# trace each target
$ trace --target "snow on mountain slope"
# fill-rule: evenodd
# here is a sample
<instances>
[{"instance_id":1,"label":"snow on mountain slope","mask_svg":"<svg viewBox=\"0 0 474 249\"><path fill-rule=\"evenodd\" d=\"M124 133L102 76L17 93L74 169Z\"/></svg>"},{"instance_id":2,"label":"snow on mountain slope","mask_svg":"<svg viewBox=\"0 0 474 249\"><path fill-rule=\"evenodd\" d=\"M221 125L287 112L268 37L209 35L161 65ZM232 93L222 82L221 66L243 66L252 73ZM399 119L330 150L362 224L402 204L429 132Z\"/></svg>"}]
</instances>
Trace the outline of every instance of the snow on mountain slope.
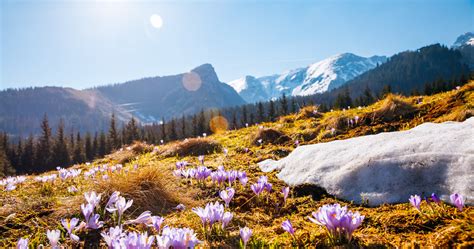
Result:
<instances>
[{"instance_id":1,"label":"snow on mountain slope","mask_svg":"<svg viewBox=\"0 0 474 249\"><path fill-rule=\"evenodd\" d=\"M454 48L459 48L466 45L470 46L474 46L474 33L472 32L468 32L458 37L452 46Z\"/></svg>"},{"instance_id":2,"label":"snow on mountain slope","mask_svg":"<svg viewBox=\"0 0 474 249\"><path fill-rule=\"evenodd\" d=\"M474 128L474 117L463 122L427 123L422 124L410 130L384 133L322 143L300 146L283 159L276 161L268 159L259 163L260 169L265 172L279 170L278 177L290 185L311 184L322 187L329 193L339 198L358 203L368 200L370 205L379 205L385 203L394 203L407 202L409 195L437 193L443 199L448 201L450 193L457 192L465 196L467 204L474 205L474 136L472 132Z\"/></svg>"},{"instance_id":3,"label":"snow on mountain slope","mask_svg":"<svg viewBox=\"0 0 474 249\"><path fill-rule=\"evenodd\" d=\"M278 75L266 76L258 78L251 76L246 76L242 78L228 83L248 102L256 102L279 97L283 94L294 96L310 95L317 93L321 93L338 87L357 76L385 62L387 58L384 56L375 56L367 58L348 53L333 56L303 68L293 69Z\"/></svg>"}]
</instances>

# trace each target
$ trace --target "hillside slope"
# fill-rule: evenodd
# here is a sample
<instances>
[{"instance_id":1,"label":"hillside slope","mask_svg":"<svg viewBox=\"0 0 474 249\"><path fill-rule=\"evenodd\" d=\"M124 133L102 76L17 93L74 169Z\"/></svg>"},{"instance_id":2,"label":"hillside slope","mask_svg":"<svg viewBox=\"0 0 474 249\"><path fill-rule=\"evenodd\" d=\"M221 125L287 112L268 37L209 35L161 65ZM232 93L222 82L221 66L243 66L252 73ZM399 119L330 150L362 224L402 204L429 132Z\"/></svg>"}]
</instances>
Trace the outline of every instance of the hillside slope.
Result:
<instances>
[{"instance_id":1,"label":"hillside slope","mask_svg":"<svg viewBox=\"0 0 474 249\"><path fill-rule=\"evenodd\" d=\"M224 83L220 82L214 69L211 64L204 64L192 70L188 73L170 76L147 78L109 86L99 87L96 89L116 103L123 105L129 105L129 110L144 122L155 122L165 118L178 117L199 112L201 109L218 108L244 104L245 102L231 87Z\"/></svg>"},{"instance_id":2,"label":"hillside slope","mask_svg":"<svg viewBox=\"0 0 474 249\"><path fill-rule=\"evenodd\" d=\"M67 125L68 130L73 129L76 131L93 131L106 130L108 127L111 113L115 112L118 120L122 122L130 119L131 115L122 108L111 101L96 90L76 90L71 88L51 87L40 87L36 88L29 88L18 90L10 90L0 91L0 130L7 132L11 134L27 136L31 133L36 134L40 133L40 123L43 118L44 114L47 114L51 126L56 127L61 117Z\"/></svg>"},{"instance_id":3,"label":"hillside slope","mask_svg":"<svg viewBox=\"0 0 474 249\"><path fill-rule=\"evenodd\" d=\"M61 229L60 218L82 217L79 204L86 202L83 193L93 190L103 194L97 210L107 229L118 222L103 209L113 191L118 191L127 199L133 199L133 205L125 212L123 220L135 218L148 209L154 214L164 217L164 225L172 227L188 227L194 230L203 247L239 247L239 228L246 226L254 231L248 244L257 248L273 246L330 247L324 228L311 222L307 217L324 204L339 203L365 216L360 228L356 230L350 244L355 247L396 247L437 246L445 248L458 246L468 248L474 246L474 208L466 207L461 211L448 204L429 204L423 200L420 213L408 203L380 206L371 208L336 199L317 186L304 185L292 187L288 199L284 202L280 190L286 185L272 173L262 173L256 163L266 159L280 159L294 150L296 141L301 145L325 142L378 133L410 129L425 122L463 121L474 114L474 81L459 89L431 96L418 96L408 98L393 96L367 107L321 113L309 106L298 113L283 117L278 121L212 135L204 139L191 139L158 146L138 144L125 148L90 164L76 165L71 169L82 169L78 176L61 179L46 176L61 173L56 171L34 176L27 176L24 182L16 184L16 190L0 191L0 246L12 246L21 237L28 238L31 245L47 244L46 229ZM193 212L192 207L203 207L207 202L221 201L219 194L228 184L216 184L209 179L202 181L191 178L176 178L176 161L187 161L189 170L204 163L212 172L218 172L221 165L227 170L245 171L249 182L244 186L238 182L230 183L237 191L226 210L234 215L225 230L218 229L203 231L200 218ZM81 239L81 243L106 243L95 229L82 229L75 232ZM261 176L267 176L273 190L257 196L249 188ZM153 235L157 232L140 224L127 224L123 229L130 230L147 231ZM288 218L296 230L294 237L284 231L281 225ZM63 245L73 245L62 228L63 236L59 242ZM355 116L359 117L359 125L348 125ZM183 212L173 208L180 203L185 205ZM200 163L196 156L205 154ZM69 191L72 185L78 190Z\"/></svg>"}]
</instances>

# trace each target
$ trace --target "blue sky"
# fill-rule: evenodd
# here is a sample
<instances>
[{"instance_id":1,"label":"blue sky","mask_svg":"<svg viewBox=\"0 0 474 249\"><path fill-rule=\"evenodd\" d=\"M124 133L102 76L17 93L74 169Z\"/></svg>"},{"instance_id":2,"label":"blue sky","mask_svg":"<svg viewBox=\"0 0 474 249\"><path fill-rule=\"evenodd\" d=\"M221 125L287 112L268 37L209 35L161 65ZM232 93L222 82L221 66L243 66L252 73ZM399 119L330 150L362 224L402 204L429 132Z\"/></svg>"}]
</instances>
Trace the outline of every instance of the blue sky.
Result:
<instances>
[{"instance_id":1,"label":"blue sky","mask_svg":"<svg viewBox=\"0 0 474 249\"><path fill-rule=\"evenodd\" d=\"M474 0L420 1L370 0L360 1L158 1L8 1L1 1L0 88L53 85L82 88L152 76L182 73L204 63L212 63L221 81L229 81L245 75L264 76L307 65L337 53L350 52L363 56L388 55L434 43L451 45L459 34L474 30ZM152 14L161 15L164 25L159 29L153 28L148 20Z\"/></svg>"}]
</instances>

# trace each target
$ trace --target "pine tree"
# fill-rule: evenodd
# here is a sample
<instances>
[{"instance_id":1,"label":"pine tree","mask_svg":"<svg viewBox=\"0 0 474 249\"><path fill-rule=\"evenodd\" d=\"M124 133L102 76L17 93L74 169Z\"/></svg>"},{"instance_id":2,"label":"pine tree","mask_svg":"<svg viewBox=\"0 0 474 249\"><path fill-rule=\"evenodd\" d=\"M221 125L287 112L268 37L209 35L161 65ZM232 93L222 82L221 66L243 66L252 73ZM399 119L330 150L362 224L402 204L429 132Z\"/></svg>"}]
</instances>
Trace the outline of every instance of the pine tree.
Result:
<instances>
[{"instance_id":1,"label":"pine tree","mask_svg":"<svg viewBox=\"0 0 474 249\"><path fill-rule=\"evenodd\" d=\"M163 118L162 117L161 126L161 139L164 141L166 141L167 136L166 135L165 123L165 119Z\"/></svg>"},{"instance_id":2,"label":"pine tree","mask_svg":"<svg viewBox=\"0 0 474 249\"><path fill-rule=\"evenodd\" d=\"M238 127L236 112L234 110L232 113L232 129L237 129Z\"/></svg>"},{"instance_id":3,"label":"pine tree","mask_svg":"<svg viewBox=\"0 0 474 249\"><path fill-rule=\"evenodd\" d=\"M83 163L85 160L85 156L83 148L83 142L79 132L78 131L76 138L76 144L73 157L73 162L76 163Z\"/></svg>"},{"instance_id":4,"label":"pine tree","mask_svg":"<svg viewBox=\"0 0 474 249\"><path fill-rule=\"evenodd\" d=\"M74 131L75 130L71 129L71 132L69 136L69 155L71 156L71 160L75 149L75 140Z\"/></svg>"},{"instance_id":5,"label":"pine tree","mask_svg":"<svg viewBox=\"0 0 474 249\"><path fill-rule=\"evenodd\" d=\"M24 166L22 165L22 161L23 151L24 147L22 141L23 140L21 136L20 137L18 141L16 153L16 163L14 166L16 167L14 167L17 172L22 171L20 172L24 172Z\"/></svg>"},{"instance_id":6,"label":"pine tree","mask_svg":"<svg viewBox=\"0 0 474 249\"><path fill-rule=\"evenodd\" d=\"M258 122L264 122L265 120L265 116L264 116L265 114L264 107L262 102L258 102L257 107L257 114Z\"/></svg>"},{"instance_id":7,"label":"pine tree","mask_svg":"<svg viewBox=\"0 0 474 249\"><path fill-rule=\"evenodd\" d=\"M169 128L170 140L175 140L177 139L176 122L174 118L170 121Z\"/></svg>"},{"instance_id":8,"label":"pine tree","mask_svg":"<svg viewBox=\"0 0 474 249\"><path fill-rule=\"evenodd\" d=\"M383 98L387 95L392 92L391 87L391 85L384 85L384 86L381 93L381 98Z\"/></svg>"},{"instance_id":9,"label":"pine tree","mask_svg":"<svg viewBox=\"0 0 474 249\"><path fill-rule=\"evenodd\" d=\"M44 114L43 121L42 119L41 126L42 134L39 140L35 157L38 164L40 171L46 171L52 169L54 169L56 166L50 164L51 162L51 129L49 125L48 119L46 114Z\"/></svg>"},{"instance_id":10,"label":"pine tree","mask_svg":"<svg viewBox=\"0 0 474 249\"><path fill-rule=\"evenodd\" d=\"M350 96L349 89L348 87L345 87L343 92L338 94L336 98L334 106L339 109L342 109L347 108L352 105L352 100Z\"/></svg>"},{"instance_id":11,"label":"pine tree","mask_svg":"<svg viewBox=\"0 0 474 249\"><path fill-rule=\"evenodd\" d=\"M96 131L95 133L92 145L92 152L93 156L92 159L93 159L97 156L99 147L98 134Z\"/></svg>"},{"instance_id":12,"label":"pine tree","mask_svg":"<svg viewBox=\"0 0 474 249\"><path fill-rule=\"evenodd\" d=\"M54 142L52 151L53 157L52 161L54 166L59 166L63 167L68 165L70 162L70 157L65 136L64 133L64 120L60 119L57 130L55 140Z\"/></svg>"},{"instance_id":13,"label":"pine tree","mask_svg":"<svg viewBox=\"0 0 474 249\"><path fill-rule=\"evenodd\" d=\"M11 166L10 162L7 157L3 143L1 144L0 145L0 178L2 178L9 175L13 175L15 172L14 168Z\"/></svg>"},{"instance_id":14,"label":"pine tree","mask_svg":"<svg viewBox=\"0 0 474 249\"><path fill-rule=\"evenodd\" d=\"M92 161L94 159L94 155L92 142L92 138L90 133L88 131L85 136L85 157L86 161Z\"/></svg>"},{"instance_id":15,"label":"pine tree","mask_svg":"<svg viewBox=\"0 0 474 249\"><path fill-rule=\"evenodd\" d=\"M186 120L184 114L183 115L181 121L181 134L182 138L186 138Z\"/></svg>"},{"instance_id":16,"label":"pine tree","mask_svg":"<svg viewBox=\"0 0 474 249\"><path fill-rule=\"evenodd\" d=\"M198 123L198 136L202 136L206 131L206 121L205 114L204 110L201 110L200 114L199 112Z\"/></svg>"},{"instance_id":17,"label":"pine tree","mask_svg":"<svg viewBox=\"0 0 474 249\"><path fill-rule=\"evenodd\" d=\"M34 139L32 134L31 133L26 141L23 151L22 157L22 163L23 169L21 173L28 173L32 172L34 163L34 156L35 152Z\"/></svg>"},{"instance_id":18,"label":"pine tree","mask_svg":"<svg viewBox=\"0 0 474 249\"><path fill-rule=\"evenodd\" d=\"M297 104L295 98L293 98L295 97L291 98L291 113L296 113L297 111Z\"/></svg>"},{"instance_id":19,"label":"pine tree","mask_svg":"<svg viewBox=\"0 0 474 249\"><path fill-rule=\"evenodd\" d=\"M367 85L364 91L362 99L362 103L361 104L365 106L374 103L375 99L374 98L372 95L370 88Z\"/></svg>"},{"instance_id":20,"label":"pine tree","mask_svg":"<svg viewBox=\"0 0 474 249\"><path fill-rule=\"evenodd\" d=\"M246 126L244 125L248 124L248 116L247 109L246 105L243 105L242 108L242 116L241 120L242 122L242 126Z\"/></svg>"},{"instance_id":21,"label":"pine tree","mask_svg":"<svg viewBox=\"0 0 474 249\"><path fill-rule=\"evenodd\" d=\"M107 144L107 139L105 134L102 130L99 137L99 143L97 156L102 157L106 155L110 150L109 150L109 146Z\"/></svg>"},{"instance_id":22,"label":"pine tree","mask_svg":"<svg viewBox=\"0 0 474 249\"><path fill-rule=\"evenodd\" d=\"M283 115L284 115L288 114L288 102L285 94L284 93L280 99L281 113Z\"/></svg>"},{"instance_id":23,"label":"pine tree","mask_svg":"<svg viewBox=\"0 0 474 249\"><path fill-rule=\"evenodd\" d=\"M120 147L119 135L118 134L116 124L115 115L116 114L112 113L111 118L109 132L109 143L108 141L111 150L114 150Z\"/></svg>"},{"instance_id":24,"label":"pine tree","mask_svg":"<svg viewBox=\"0 0 474 249\"><path fill-rule=\"evenodd\" d=\"M195 113L192 118L192 133L194 137L198 136L199 131L198 124L198 117Z\"/></svg>"},{"instance_id":25,"label":"pine tree","mask_svg":"<svg viewBox=\"0 0 474 249\"><path fill-rule=\"evenodd\" d=\"M124 144L130 144L134 141L139 139L139 133L137 123L133 116L125 128L124 136L125 138Z\"/></svg>"},{"instance_id":26,"label":"pine tree","mask_svg":"<svg viewBox=\"0 0 474 249\"><path fill-rule=\"evenodd\" d=\"M269 102L269 114L268 112L269 121L273 122L275 117L275 107L274 102L275 101L271 100Z\"/></svg>"}]
</instances>

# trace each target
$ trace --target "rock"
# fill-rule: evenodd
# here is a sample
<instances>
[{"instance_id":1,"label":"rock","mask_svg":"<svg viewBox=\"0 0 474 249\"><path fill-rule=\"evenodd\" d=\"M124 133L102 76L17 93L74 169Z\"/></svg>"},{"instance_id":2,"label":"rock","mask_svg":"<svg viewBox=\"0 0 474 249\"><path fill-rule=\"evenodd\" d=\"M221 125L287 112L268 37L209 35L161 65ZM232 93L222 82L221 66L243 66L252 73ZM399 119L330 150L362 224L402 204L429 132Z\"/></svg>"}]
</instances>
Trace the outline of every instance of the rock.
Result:
<instances>
[{"instance_id":1,"label":"rock","mask_svg":"<svg viewBox=\"0 0 474 249\"><path fill-rule=\"evenodd\" d=\"M368 200L370 206L379 205L385 203L396 203L407 202L411 194L429 195L433 192L438 194L444 201L449 201L449 195L454 192L462 194L466 200L466 204L473 205L474 198L474 117L462 122L447 122L439 124L427 123L417 126L411 130L383 133L317 144L300 146L286 157L278 161L266 160L259 163L261 170L267 172L274 170L279 170L278 177L290 185L312 184L322 187L330 194L339 198L360 203L364 200Z\"/></svg>"}]
</instances>

